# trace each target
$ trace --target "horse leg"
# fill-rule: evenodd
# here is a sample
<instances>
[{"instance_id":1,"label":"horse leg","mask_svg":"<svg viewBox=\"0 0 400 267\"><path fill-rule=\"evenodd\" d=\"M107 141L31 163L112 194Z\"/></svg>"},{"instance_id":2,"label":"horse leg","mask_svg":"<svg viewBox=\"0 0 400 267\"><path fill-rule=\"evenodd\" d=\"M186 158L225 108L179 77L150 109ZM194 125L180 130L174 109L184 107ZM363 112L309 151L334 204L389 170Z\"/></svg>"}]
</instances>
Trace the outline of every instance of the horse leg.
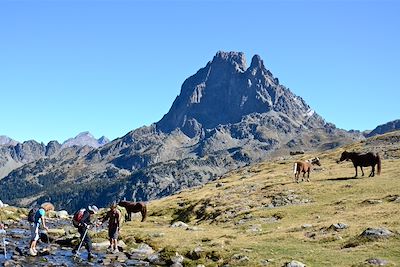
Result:
<instances>
[{"instance_id":1,"label":"horse leg","mask_svg":"<svg viewBox=\"0 0 400 267\"><path fill-rule=\"evenodd\" d=\"M309 175L310 177L310 169L308 169L307 174L307 180L305 181L310 182Z\"/></svg>"},{"instance_id":2,"label":"horse leg","mask_svg":"<svg viewBox=\"0 0 400 267\"><path fill-rule=\"evenodd\" d=\"M372 165L372 169L370 174L369 177L374 177L375 167L375 165Z\"/></svg>"},{"instance_id":3,"label":"horse leg","mask_svg":"<svg viewBox=\"0 0 400 267\"><path fill-rule=\"evenodd\" d=\"M357 166L355 166L355 173L356 171L354 178L357 177L358 173L357 170Z\"/></svg>"},{"instance_id":4,"label":"horse leg","mask_svg":"<svg viewBox=\"0 0 400 267\"><path fill-rule=\"evenodd\" d=\"M362 176L364 176L364 174L362 166L360 166L361 172L362 172Z\"/></svg>"}]
</instances>

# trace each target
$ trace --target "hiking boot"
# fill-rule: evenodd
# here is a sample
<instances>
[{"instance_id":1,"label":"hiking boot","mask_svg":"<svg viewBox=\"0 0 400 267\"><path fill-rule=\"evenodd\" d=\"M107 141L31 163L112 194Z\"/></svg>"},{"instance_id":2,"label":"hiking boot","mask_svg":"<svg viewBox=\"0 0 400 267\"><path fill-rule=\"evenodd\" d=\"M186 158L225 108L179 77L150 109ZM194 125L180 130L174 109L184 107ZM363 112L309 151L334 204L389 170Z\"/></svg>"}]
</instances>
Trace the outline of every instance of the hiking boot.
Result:
<instances>
[{"instance_id":1,"label":"hiking boot","mask_svg":"<svg viewBox=\"0 0 400 267\"><path fill-rule=\"evenodd\" d=\"M32 248L32 250L35 251L33 252L37 254L38 252L36 248Z\"/></svg>"},{"instance_id":2,"label":"hiking boot","mask_svg":"<svg viewBox=\"0 0 400 267\"><path fill-rule=\"evenodd\" d=\"M32 256L36 256L37 255L37 251L36 253L35 250L31 248L29 250L29 254Z\"/></svg>"},{"instance_id":3,"label":"hiking boot","mask_svg":"<svg viewBox=\"0 0 400 267\"><path fill-rule=\"evenodd\" d=\"M74 256L77 252L77 250L75 249L74 250L73 248L72 253Z\"/></svg>"},{"instance_id":4,"label":"hiking boot","mask_svg":"<svg viewBox=\"0 0 400 267\"><path fill-rule=\"evenodd\" d=\"M112 249L112 253L115 254L119 252L119 250L118 249L114 249L113 251Z\"/></svg>"}]
</instances>

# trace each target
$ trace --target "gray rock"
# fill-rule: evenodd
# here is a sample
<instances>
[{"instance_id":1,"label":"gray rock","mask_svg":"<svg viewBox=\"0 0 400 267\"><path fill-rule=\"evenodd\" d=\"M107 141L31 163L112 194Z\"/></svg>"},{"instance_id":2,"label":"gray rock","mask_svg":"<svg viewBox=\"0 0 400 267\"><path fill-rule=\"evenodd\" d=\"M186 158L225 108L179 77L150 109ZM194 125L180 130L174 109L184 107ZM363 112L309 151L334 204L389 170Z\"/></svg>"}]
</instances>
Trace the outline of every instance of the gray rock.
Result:
<instances>
[{"instance_id":1,"label":"gray rock","mask_svg":"<svg viewBox=\"0 0 400 267\"><path fill-rule=\"evenodd\" d=\"M69 215L67 211L65 210L59 210L61 211L57 211L56 214L57 218L66 219L70 218L69 217Z\"/></svg>"},{"instance_id":2,"label":"gray rock","mask_svg":"<svg viewBox=\"0 0 400 267\"><path fill-rule=\"evenodd\" d=\"M312 224L304 224L300 227L304 229L311 228L314 226Z\"/></svg>"},{"instance_id":3,"label":"gray rock","mask_svg":"<svg viewBox=\"0 0 400 267\"><path fill-rule=\"evenodd\" d=\"M176 221L178 222L174 222L171 226L173 228L179 228L188 229L189 227L189 225L181 221Z\"/></svg>"},{"instance_id":4,"label":"gray rock","mask_svg":"<svg viewBox=\"0 0 400 267\"><path fill-rule=\"evenodd\" d=\"M340 230L347 229L348 227L348 225L344 223L335 223L337 224L333 224L327 229L332 230L338 231Z\"/></svg>"},{"instance_id":5,"label":"gray rock","mask_svg":"<svg viewBox=\"0 0 400 267\"><path fill-rule=\"evenodd\" d=\"M388 238L394 235L392 232L384 228L368 228L362 232L360 236L364 237L368 239L378 239L382 238L383 239Z\"/></svg>"},{"instance_id":6,"label":"gray rock","mask_svg":"<svg viewBox=\"0 0 400 267\"><path fill-rule=\"evenodd\" d=\"M305 264L298 261L293 260L290 262L288 262L283 265L283 267L306 267L306 265Z\"/></svg>"},{"instance_id":7,"label":"gray rock","mask_svg":"<svg viewBox=\"0 0 400 267\"><path fill-rule=\"evenodd\" d=\"M367 263L371 265L382 266L388 265L390 263L387 260L375 258L370 258L372 259L367 259L366 262Z\"/></svg>"}]
</instances>

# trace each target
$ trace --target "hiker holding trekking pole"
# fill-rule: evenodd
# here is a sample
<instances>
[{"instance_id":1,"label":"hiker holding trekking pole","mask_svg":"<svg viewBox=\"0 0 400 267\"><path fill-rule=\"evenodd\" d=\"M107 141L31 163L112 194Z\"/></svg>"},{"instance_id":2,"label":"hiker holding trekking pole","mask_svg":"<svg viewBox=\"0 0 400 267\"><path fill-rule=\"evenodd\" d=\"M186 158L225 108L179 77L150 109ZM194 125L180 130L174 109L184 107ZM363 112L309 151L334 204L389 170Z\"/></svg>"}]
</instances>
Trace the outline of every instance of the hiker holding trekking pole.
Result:
<instances>
[{"instance_id":1,"label":"hiker holding trekking pole","mask_svg":"<svg viewBox=\"0 0 400 267\"><path fill-rule=\"evenodd\" d=\"M93 222L91 222L91 217L92 215L97 213L98 212L98 208L94 205L92 206L88 206L88 209L84 209L84 208L79 210L74 214L72 222L75 227L78 228L78 233L79 231L81 241L79 245L80 246L75 247L72 252L73 254L78 255L80 249L84 244L88 252L88 260L90 260L94 258L94 256L92 252L92 244L91 239L89 235L88 230L93 224Z\"/></svg>"},{"instance_id":2,"label":"hiker holding trekking pole","mask_svg":"<svg viewBox=\"0 0 400 267\"><path fill-rule=\"evenodd\" d=\"M48 227L46 225L45 215L47 211L54 210L54 206L50 203L45 203L40 207L33 208L29 211L28 216L28 220L31 224L31 236L30 247L29 252L31 256L36 256L38 252L36 248L37 242L39 239L39 229L41 225L42 225L45 230L48 231Z\"/></svg>"}]
</instances>

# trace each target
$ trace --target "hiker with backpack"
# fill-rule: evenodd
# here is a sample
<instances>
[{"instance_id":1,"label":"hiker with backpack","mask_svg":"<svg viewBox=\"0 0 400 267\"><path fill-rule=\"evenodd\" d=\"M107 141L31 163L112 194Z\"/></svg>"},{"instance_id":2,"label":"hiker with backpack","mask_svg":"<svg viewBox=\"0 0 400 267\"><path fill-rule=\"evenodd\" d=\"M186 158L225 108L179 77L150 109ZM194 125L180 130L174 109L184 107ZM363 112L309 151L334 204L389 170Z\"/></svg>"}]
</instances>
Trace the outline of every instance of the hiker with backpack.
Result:
<instances>
[{"instance_id":1,"label":"hiker with backpack","mask_svg":"<svg viewBox=\"0 0 400 267\"><path fill-rule=\"evenodd\" d=\"M80 246L75 247L72 252L74 254L78 254L81 247L84 244L88 252L88 260L90 260L94 258L94 256L92 252L92 244L91 239L89 235L88 230L93 224L91 220L92 215L97 213L98 212L98 208L94 205L90 206L89 204L88 209L84 209L84 208L79 210L74 214L72 222L75 227L78 228L78 233L79 231L81 241L79 245Z\"/></svg>"},{"instance_id":2,"label":"hiker with backpack","mask_svg":"<svg viewBox=\"0 0 400 267\"><path fill-rule=\"evenodd\" d=\"M110 210L107 213L101 220L101 224L108 220L108 233L110 244L109 251L113 253L119 252L118 251L118 247L117 245L120 226L120 222L121 214L119 210L117 209L117 205L118 204L114 203L110 206Z\"/></svg>"},{"instance_id":3,"label":"hiker with backpack","mask_svg":"<svg viewBox=\"0 0 400 267\"><path fill-rule=\"evenodd\" d=\"M45 216L47 211L54 210L54 206L50 203L46 203L46 205L42 204L42 206L40 207L36 207L31 209L28 214L28 220L31 224L31 237L29 253L32 256L36 256L38 252L36 248L37 242L39 239L39 230L40 226L44 226L42 227L47 231L48 231L48 227L46 225L46 221Z\"/></svg>"}]
</instances>

